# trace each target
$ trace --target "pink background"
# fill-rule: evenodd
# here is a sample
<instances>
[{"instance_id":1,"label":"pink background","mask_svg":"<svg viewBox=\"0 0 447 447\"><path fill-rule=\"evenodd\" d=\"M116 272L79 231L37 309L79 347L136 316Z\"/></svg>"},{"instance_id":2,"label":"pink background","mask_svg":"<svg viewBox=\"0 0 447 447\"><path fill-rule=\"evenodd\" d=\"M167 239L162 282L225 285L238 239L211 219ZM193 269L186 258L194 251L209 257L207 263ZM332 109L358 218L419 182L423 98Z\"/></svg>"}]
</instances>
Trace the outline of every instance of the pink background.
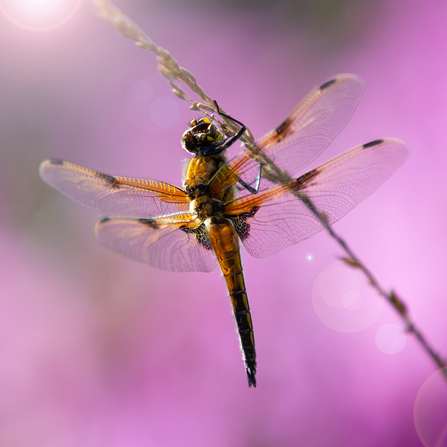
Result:
<instances>
[{"instance_id":1,"label":"pink background","mask_svg":"<svg viewBox=\"0 0 447 447\"><path fill-rule=\"evenodd\" d=\"M5 446L378 446L421 446L412 415L419 390L436 368L411 336L398 354L387 355L376 347L376 332L385 324L401 322L387 304L374 322L363 330L348 333L331 329L319 319L312 306L312 292L317 276L343 253L326 234L321 234L261 261L244 255L245 274L253 315L258 355L258 388L248 389L224 283L218 272L181 274L157 271L108 251L92 239L91 226L97 214L66 199L39 180L37 167L47 157L61 158L111 174L155 179L181 184L182 161L187 157L178 142L190 119L198 115L171 94L168 84L157 74L154 54L140 50L92 14L88 2L64 25L48 32L34 32L16 26L0 15L0 295L0 445ZM446 1L318 2L325 7L340 5L341 11L311 10L312 1L289 11L254 3L154 2L131 0L116 3L160 45L169 50L181 65L193 72L201 86L228 112L248 125L257 138L280 123L309 90L337 73L356 73L368 83L365 96L347 127L314 166L356 145L389 135L402 139L412 148L411 158L387 183L334 227L388 288L395 288L428 339L442 352L447 353L446 295L447 205L447 6ZM153 83L152 95L138 84L143 79ZM172 117L172 126L162 127L156 123ZM424 409L426 416L440 405Z\"/></svg>"}]
</instances>

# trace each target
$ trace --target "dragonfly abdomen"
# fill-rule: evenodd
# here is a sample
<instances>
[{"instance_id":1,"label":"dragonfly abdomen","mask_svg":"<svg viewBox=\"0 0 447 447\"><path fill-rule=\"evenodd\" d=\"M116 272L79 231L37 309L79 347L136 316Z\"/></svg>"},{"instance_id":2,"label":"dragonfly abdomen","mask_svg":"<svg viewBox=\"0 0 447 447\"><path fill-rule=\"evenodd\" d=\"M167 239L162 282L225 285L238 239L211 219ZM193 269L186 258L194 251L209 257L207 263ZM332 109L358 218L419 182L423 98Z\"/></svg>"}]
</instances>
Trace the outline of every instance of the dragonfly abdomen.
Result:
<instances>
[{"instance_id":1,"label":"dragonfly abdomen","mask_svg":"<svg viewBox=\"0 0 447 447\"><path fill-rule=\"evenodd\" d=\"M229 293L237 326L247 374L249 385L256 386L256 357L253 327L247 293L246 292L242 266L240 252L239 240L233 225L230 221L220 223L211 223L209 233L211 244L214 250L225 279Z\"/></svg>"}]
</instances>

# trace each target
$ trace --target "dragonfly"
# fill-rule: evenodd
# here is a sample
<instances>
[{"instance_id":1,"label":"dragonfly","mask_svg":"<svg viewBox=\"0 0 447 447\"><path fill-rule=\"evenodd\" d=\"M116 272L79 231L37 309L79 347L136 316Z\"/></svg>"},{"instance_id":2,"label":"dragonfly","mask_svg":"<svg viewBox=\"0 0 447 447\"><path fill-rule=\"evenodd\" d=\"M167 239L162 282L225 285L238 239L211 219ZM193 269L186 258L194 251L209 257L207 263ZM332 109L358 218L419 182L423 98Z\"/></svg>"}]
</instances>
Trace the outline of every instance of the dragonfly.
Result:
<instances>
[{"instance_id":1,"label":"dragonfly","mask_svg":"<svg viewBox=\"0 0 447 447\"><path fill-rule=\"evenodd\" d=\"M334 77L312 90L281 124L256 142L254 151L247 147L239 154L227 161L227 149L242 138L246 130L244 124L226 114L215 104L220 118L225 118L238 126L239 131L228 135L213 117L192 120L181 141L182 147L191 154L181 187L165 182L108 175L63 160L49 159L42 162L39 169L41 178L49 185L67 196L104 214L94 222L94 235L103 245L130 258L162 270L177 272L212 272L218 265L223 273L232 306L249 387L256 387L257 363L252 318L245 284L240 252L242 244L251 256L263 258L308 238L336 222L372 193L402 165L410 154L409 147L399 139L383 138L356 147L299 176L299 172L319 156L346 125L361 99L365 88L364 80L354 75L343 74Z\"/></svg>"}]
</instances>

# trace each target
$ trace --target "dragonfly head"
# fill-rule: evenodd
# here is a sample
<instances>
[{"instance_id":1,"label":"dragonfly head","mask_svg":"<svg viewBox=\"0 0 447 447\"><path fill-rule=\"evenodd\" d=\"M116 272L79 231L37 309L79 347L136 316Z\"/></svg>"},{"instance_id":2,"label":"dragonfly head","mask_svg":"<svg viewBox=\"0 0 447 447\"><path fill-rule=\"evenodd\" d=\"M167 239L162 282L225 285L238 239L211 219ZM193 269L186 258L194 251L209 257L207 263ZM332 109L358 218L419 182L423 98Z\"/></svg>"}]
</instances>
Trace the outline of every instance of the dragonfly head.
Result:
<instances>
[{"instance_id":1,"label":"dragonfly head","mask_svg":"<svg viewBox=\"0 0 447 447\"><path fill-rule=\"evenodd\" d=\"M224 135L217 129L216 125L212 123L210 119L206 118L202 118L198 120L194 119L190 121L190 128L186 131L184 133L181 140L182 147L189 152L200 156L204 156L210 153L215 154L219 153L218 147L224 142Z\"/></svg>"}]
</instances>

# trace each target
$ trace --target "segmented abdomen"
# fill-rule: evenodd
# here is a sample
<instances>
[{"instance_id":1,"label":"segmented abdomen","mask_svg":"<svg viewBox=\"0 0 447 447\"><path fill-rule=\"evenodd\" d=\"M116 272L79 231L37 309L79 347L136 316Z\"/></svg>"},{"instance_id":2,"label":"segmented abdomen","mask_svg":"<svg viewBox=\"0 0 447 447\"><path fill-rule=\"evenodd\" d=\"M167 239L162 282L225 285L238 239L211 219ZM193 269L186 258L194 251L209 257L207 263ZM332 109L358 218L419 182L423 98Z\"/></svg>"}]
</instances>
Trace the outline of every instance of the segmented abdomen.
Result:
<instances>
[{"instance_id":1,"label":"segmented abdomen","mask_svg":"<svg viewBox=\"0 0 447 447\"><path fill-rule=\"evenodd\" d=\"M209 234L211 244L216 254L220 266L226 281L238 329L249 385L256 386L256 355L253 328L247 294L245 288L238 236L231 222L229 221L222 223L211 223Z\"/></svg>"}]
</instances>

